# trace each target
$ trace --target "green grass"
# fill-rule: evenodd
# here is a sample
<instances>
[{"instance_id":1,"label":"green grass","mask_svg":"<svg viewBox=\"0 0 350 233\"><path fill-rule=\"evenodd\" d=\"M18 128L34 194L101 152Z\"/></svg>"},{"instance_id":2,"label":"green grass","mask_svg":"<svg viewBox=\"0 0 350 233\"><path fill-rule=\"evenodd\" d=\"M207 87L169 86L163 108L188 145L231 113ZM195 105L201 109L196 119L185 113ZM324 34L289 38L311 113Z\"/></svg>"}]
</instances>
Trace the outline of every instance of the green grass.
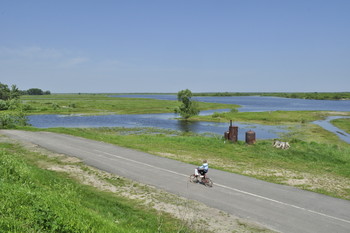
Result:
<instances>
[{"instance_id":1,"label":"green grass","mask_svg":"<svg viewBox=\"0 0 350 233\"><path fill-rule=\"evenodd\" d=\"M341 129L350 134L350 118L344 118L342 119L336 119L331 121L332 125L333 124L340 129Z\"/></svg>"},{"instance_id":2,"label":"green grass","mask_svg":"<svg viewBox=\"0 0 350 233\"><path fill-rule=\"evenodd\" d=\"M300 123L304 123L311 122L317 120L325 119L327 116L336 114L338 113L332 113L325 111L282 111L260 112L244 112L230 111L232 112L219 113L215 113L209 116L198 116L191 119L194 120L208 121L223 122L227 122L231 120L239 122L248 122L264 124L281 124ZM350 112L342 112L341 114L350 116Z\"/></svg>"},{"instance_id":3,"label":"green grass","mask_svg":"<svg viewBox=\"0 0 350 233\"><path fill-rule=\"evenodd\" d=\"M105 94L51 94L53 95L37 96L22 96L21 99L27 114L100 114L139 114L162 113L171 113L175 111L173 110L181 104L177 101L162 100L139 98L123 98L109 97ZM200 110L220 109L239 107L236 105L198 102Z\"/></svg>"},{"instance_id":4,"label":"green grass","mask_svg":"<svg viewBox=\"0 0 350 233\"><path fill-rule=\"evenodd\" d=\"M74 129L56 128L49 131L71 134L110 143L162 156L168 157L196 165L200 163L203 158L209 159L211 167L231 172L252 176L260 179L278 183L286 182L287 177L283 182L282 177L275 177L271 176L271 172L278 170L285 170L296 174L309 174L314 177L330 176L340 180L350 180L350 146L344 142L340 142L336 137L328 139L329 134L325 131L324 134L324 143L318 143L311 140L315 138L310 136L309 141L303 141L296 138L288 138L292 148L285 150L273 149L271 140L258 140L255 145L248 146L240 140L237 144L225 143L221 137L206 137L199 135L188 135L179 133L177 134L160 130L157 134L155 130L149 132L145 129L134 129L126 134L124 129L119 128L81 129ZM329 195L350 199L350 191L345 184L341 191L326 187L319 189L318 192L329 193ZM314 132L308 132L308 135L316 134L320 134L319 128ZM255 171L267 171L259 174ZM313 188L303 187L310 190Z\"/></svg>"},{"instance_id":5,"label":"green grass","mask_svg":"<svg viewBox=\"0 0 350 233\"><path fill-rule=\"evenodd\" d=\"M0 232L143 232L178 232L178 225L184 226L179 221L164 214L160 215L154 210L138 204L139 203L110 193L99 191L91 187L79 184L64 175L51 171L41 169L34 165L32 161L39 158L31 152L26 151L16 145L0 143ZM184 229L180 232L191 232L191 229Z\"/></svg>"}]
</instances>

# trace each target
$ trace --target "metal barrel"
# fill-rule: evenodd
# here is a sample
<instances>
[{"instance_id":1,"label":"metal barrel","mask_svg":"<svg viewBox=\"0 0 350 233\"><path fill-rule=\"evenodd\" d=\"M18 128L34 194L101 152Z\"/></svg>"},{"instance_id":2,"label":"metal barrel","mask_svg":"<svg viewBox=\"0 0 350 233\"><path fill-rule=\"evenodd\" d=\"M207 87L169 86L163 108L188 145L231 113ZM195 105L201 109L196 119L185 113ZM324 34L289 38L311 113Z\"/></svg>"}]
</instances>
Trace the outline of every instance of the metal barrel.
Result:
<instances>
[{"instance_id":1,"label":"metal barrel","mask_svg":"<svg viewBox=\"0 0 350 233\"><path fill-rule=\"evenodd\" d=\"M236 126L230 126L229 129L229 140L231 140L233 142L237 142L238 138L238 127Z\"/></svg>"},{"instance_id":2,"label":"metal barrel","mask_svg":"<svg viewBox=\"0 0 350 233\"><path fill-rule=\"evenodd\" d=\"M256 141L256 135L254 131L250 130L246 132L246 143L249 144L254 144Z\"/></svg>"}]
</instances>

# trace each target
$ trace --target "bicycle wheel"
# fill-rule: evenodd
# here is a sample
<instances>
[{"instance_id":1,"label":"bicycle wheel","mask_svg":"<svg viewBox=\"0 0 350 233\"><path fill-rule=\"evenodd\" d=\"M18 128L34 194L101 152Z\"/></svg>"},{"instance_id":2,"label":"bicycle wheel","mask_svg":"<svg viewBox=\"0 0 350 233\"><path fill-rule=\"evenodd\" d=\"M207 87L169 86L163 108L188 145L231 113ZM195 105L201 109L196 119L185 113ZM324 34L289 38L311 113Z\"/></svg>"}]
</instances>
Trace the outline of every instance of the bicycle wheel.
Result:
<instances>
[{"instance_id":1,"label":"bicycle wheel","mask_svg":"<svg viewBox=\"0 0 350 233\"><path fill-rule=\"evenodd\" d=\"M196 174L192 174L191 176L190 174L189 180L190 178L190 182L194 183L198 183L198 178L194 175Z\"/></svg>"},{"instance_id":2,"label":"bicycle wheel","mask_svg":"<svg viewBox=\"0 0 350 233\"><path fill-rule=\"evenodd\" d=\"M213 185L213 183L211 179L210 178L206 178L204 184L204 185L208 187L212 187Z\"/></svg>"}]
</instances>

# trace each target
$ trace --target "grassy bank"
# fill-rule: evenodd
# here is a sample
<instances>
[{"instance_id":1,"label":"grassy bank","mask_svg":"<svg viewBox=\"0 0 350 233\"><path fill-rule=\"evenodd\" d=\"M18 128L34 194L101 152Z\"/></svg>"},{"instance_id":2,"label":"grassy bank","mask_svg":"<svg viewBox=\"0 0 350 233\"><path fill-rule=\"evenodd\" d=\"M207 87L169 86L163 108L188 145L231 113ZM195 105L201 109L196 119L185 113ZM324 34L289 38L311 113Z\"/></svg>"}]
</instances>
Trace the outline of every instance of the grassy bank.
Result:
<instances>
[{"instance_id":1,"label":"grassy bank","mask_svg":"<svg viewBox=\"0 0 350 233\"><path fill-rule=\"evenodd\" d=\"M37 96L22 96L21 100L24 105L24 108L28 114L88 114L92 115L99 114L140 114L163 113L171 113L175 111L173 110L181 104L177 101L162 100L139 98L123 98L109 97L105 94L51 94L53 95ZM239 106L236 105L198 102L200 110L219 109L234 108Z\"/></svg>"},{"instance_id":2,"label":"grassy bank","mask_svg":"<svg viewBox=\"0 0 350 233\"><path fill-rule=\"evenodd\" d=\"M333 115L339 115L350 116L350 112L339 112L317 111L282 111L260 112L246 112L230 111L232 112L217 113L207 116L197 116L190 119L195 120L205 121L224 122L229 122L229 120L240 122L247 122L263 124L274 125L284 124L305 123L324 119L328 116Z\"/></svg>"},{"instance_id":3,"label":"grassy bank","mask_svg":"<svg viewBox=\"0 0 350 233\"><path fill-rule=\"evenodd\" d=\"M7 232L128 232L194 232L183 223L167 214L158 212L151 208L141 205L139 201L129 199L107 192L103 192L91 187L80 184L70 178L64 173L59 173L38 168L36 163L46 161L42 156L25 150L13 144L0 143L0 232ZM121 180L113 180L118 185L123 185Z\"/></svg>"},{"instance_id":4,"label":"grassy bank","mask_svg":"<svg viewBox=\"0 0 350 233\"><path fill-rule=\"evenodd\" d=\"M332 124L350 134L350 118L345 118L341 119L336 119L331 121Z\"/></svg>"},{"instance_id":5,"label":"grassy bank","mask_svg":"<svg viewBox=\"0 0 350 233\"><path fill-rule=\"evenodd\" d=\"M153 154L178 160L196 165L204 158L208 159L211 167L227 171L250 176L272 182L285 184L350 200L350 148L348 144L342 142L334 135L314 125L310 125L309 128L293 132L295 137L288 136L291 148L287 150L273 149L271 140L258 140L255 145L247 146L243 141L233 144L224 142L221 137L206 137L198 135L185 135L179 132L158 130L140 129L107 128L91 129L49 129L51 131L71 134L135 149ZM305 137L305 141L297 139Z\"/></svg>"}]
</instances>

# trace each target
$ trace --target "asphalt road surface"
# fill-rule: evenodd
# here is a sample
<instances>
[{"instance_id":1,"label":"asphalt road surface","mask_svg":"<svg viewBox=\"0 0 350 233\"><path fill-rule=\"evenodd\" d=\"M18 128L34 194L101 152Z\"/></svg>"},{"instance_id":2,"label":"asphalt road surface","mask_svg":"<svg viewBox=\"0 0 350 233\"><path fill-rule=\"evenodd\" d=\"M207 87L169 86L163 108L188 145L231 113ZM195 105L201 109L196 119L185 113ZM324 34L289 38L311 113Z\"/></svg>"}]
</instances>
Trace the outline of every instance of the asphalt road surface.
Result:
<instances>
[{"instance_id":1,"label":"asphalt road surface","mask_svg":"<svg viewBox=\"0 0 350 233\"><path fill-rule=\"evenodd\" d=\"M199 184L188 183L188 176L194 172L195 166L169 159L160 157L137 151L124 148L109 144L71 136L46 132L29 132L13 130L1 130L0 133L16 139L33 143L52 151L79 158L87 164L102 170L129 178L142 183L148 184L175 194L202 202L211 207L216 208L248 220L256 222L276 231L298 233L302 232L323 233L350 233L350 202L310 192L287 186L274 184L239 175L211 169L208 174L215 184L212 189Z\"/></svg>"}]
</instances>

